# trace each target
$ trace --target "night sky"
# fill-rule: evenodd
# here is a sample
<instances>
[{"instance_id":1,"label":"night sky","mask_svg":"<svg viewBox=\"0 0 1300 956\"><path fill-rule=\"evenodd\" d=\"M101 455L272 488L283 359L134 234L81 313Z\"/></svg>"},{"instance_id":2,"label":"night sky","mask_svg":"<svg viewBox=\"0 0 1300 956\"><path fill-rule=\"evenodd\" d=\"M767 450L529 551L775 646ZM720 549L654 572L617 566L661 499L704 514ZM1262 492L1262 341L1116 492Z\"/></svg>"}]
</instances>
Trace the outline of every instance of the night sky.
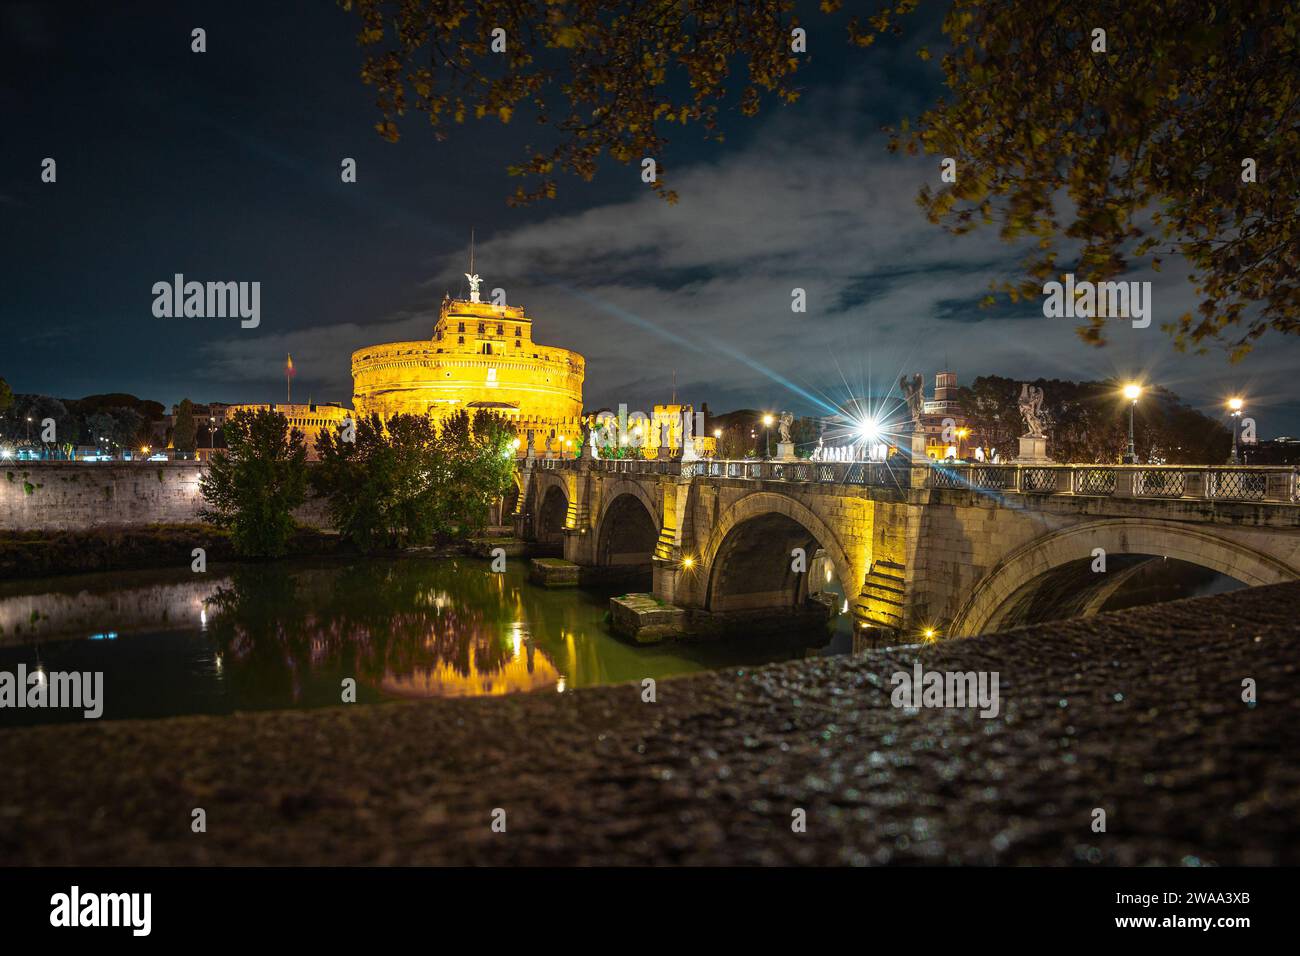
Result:
<instances>
[{"instance_id":1,"label":"night sky","mask_svg":"<svg viewBox=\"0 0 1300 956\"><path fill-rule=\"evenodd\" d=\"M1126 277L1154 281L1155 321L1144 331L1113 324L1104 350L1081 344L1069 319L1044 319L1038 306L977 308L990 280L1011 276L1020 253L985 231L954 239L926 221L913 200L922 183L938 184L938 159L889 156L880 126L917 112L941 90L938 59L921 63L916 48L943 49L936 18L914 20L905 40L850 50L840 21L807 11L811 64L799 73L807 92L795 106L770 105L753 121L728 114L725 145L706 143L698 129L678 130L661 165L682 201L670 207L641 184L639 166L605 165L593 183L562 177L558 200L516 210L503 202L516 184L504 171L540 133L527 120L469 122L439 144L420 113L406 116L401 143L388 144L375 133L374 91L360 83L356 17L322 0L315 3L6 4L0 7L0 255L0 373L16 391L71 397L118 390L161 401L282 401L286 351L297 365L294 398L350 402L349 354L365 344L430 337L443 291L463 296L471 227L485 290L500 286L533 316L539 342L578 349L587 357L586 407L668 401L675 369L678 397L720 411L737 406L816 412L857 393L886 391L903 371L932 375L947 364L967 383L978 374L1084 379L1118 375L1165 385L1213 415L1229 393L1246 393L1262 438L1300 433L1300 400L1294 387L1300 341L1271 333L1245 362L1232 367L1221 350L1204 357L1178 355L1160 327L1196 302L1179 263ZM151 287L178 272L194 280L262 282L261 327L241 330L237 319L156 319ZM808 289L808 314L790 312L790 289ZM40 183L41 159L57 159L58 183ZM340 182L342 158L357 159L359 183ZM190 30L207 29L208 53L190 52Z\"/></svg>"}]
</instances>

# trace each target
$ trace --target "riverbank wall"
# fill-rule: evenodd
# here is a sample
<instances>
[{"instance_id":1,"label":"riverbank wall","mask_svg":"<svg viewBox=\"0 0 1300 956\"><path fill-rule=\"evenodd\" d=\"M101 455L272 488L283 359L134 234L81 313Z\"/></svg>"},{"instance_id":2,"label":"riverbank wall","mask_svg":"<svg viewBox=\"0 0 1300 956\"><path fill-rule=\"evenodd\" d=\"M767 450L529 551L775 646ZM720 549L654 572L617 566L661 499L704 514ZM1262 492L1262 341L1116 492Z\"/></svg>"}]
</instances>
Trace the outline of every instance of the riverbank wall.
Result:
<instances>
[{"instance_id":1,"label":"riverbank wall","mask_svg":"<svg viewBox=\"0 0 1300 956\"><path fill-rule=\"evenodd\" d=\"M117 462L12 461L0 463L0 531L72 531L104 527L141 527L159 524L192 524L200 521L199 512L203 506L199 483L208 466L195 462ZM325 531L330 526L323 501L312 499L294 513L300 524Z\"/></svg>"}]
</instances>

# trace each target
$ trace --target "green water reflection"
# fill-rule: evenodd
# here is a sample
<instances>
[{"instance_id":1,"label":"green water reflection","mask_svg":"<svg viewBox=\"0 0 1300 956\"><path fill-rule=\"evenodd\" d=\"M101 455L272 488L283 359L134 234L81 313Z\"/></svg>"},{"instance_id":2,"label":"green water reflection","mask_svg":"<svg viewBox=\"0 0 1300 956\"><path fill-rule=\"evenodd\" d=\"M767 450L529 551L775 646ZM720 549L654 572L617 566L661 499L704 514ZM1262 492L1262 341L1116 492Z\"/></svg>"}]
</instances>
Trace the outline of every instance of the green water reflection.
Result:
<instances>
[{"instance_id":1,"label":"green water reflection","mask_svg":"<svg viewBox=\"0 0 1300 956\"><path fill-rule=\"evenodd\" d=\"M50 670L104 671L106 719L338 705L344 678L356 679L358 702L433 696L479 696L524 691L556 691L727 667L745 666L846 649L850 641L847 614L825 635L638 647L610 635L605 622L609 593L542 589L528 583L522 560L502 574L492 573L488 563L472 559L405 558L238 567L209 577L88 576L79 580L0 589L0 668L40 664ZM0 725L80 718L64 712L3 710Z\"/></svg>"}]
</instances>

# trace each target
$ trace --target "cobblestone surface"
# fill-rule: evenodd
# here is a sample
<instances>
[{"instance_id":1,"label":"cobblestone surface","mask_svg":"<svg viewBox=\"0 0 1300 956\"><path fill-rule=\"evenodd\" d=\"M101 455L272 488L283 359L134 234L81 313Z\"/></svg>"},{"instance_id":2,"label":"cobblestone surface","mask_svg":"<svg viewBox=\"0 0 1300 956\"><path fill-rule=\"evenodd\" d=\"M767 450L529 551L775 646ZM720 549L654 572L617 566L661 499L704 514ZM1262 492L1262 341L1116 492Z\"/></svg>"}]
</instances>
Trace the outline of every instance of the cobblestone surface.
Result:
<instances>
[{"instance_id":1,"label":"cobblestone surface","mask_svg":"<svg viewBox=\"0 0 1300 956\"><path fill-rule=\"evenodd\" d=\"M0 732L0 862L8 864L815 864L964 863L1300 864L1300 584L1288 584L919 648L895 648L849 659L819 659L660 681L657 703L643 703L638 685L491 699L443 700L294 712L44 727ZM895 709L890 702L890 674L911 668L918 654L926 670L996 670L1000 673L1001 713L986 721L972 711ZM189 830L194 807L207 810L207 833ZM1242 679L1258 683L1258 704L1242 703ZM791 832L793 809L807 810L807 833ZM490 829L493 808L505 808L507 833ZM1094 807L1107 813L1106 833L1091 830Z\"/></svg>"}]
</instances>

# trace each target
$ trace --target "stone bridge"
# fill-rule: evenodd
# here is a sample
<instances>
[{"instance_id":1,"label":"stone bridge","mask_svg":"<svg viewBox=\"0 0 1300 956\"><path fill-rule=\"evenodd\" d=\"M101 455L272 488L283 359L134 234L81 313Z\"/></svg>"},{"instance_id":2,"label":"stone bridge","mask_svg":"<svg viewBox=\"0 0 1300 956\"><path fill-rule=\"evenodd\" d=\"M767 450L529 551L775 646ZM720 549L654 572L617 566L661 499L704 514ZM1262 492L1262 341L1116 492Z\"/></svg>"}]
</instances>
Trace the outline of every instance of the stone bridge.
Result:
<instances>
[{"instance_id":1,"label":"stone bridge","mask_svg":"<svg viewBox=\"0 0 1300 956\"><path fill-rule=\"evenodd\" d=\"M562 544L564 557L597 580L606 575L640 575L653 594L642 602L670 632L703 633L731 622L778 624L827 600L810 601L837 579L861 634L893 640L930 636L963 636L1017 624L1096 613L1131 576L1154 562L1179 560L1251 586L1300 579L1300 509L1295 468L1060 465L946 465L933 463L520 459L516 531L523 538Z\"/></svg>"}]
</instances>

